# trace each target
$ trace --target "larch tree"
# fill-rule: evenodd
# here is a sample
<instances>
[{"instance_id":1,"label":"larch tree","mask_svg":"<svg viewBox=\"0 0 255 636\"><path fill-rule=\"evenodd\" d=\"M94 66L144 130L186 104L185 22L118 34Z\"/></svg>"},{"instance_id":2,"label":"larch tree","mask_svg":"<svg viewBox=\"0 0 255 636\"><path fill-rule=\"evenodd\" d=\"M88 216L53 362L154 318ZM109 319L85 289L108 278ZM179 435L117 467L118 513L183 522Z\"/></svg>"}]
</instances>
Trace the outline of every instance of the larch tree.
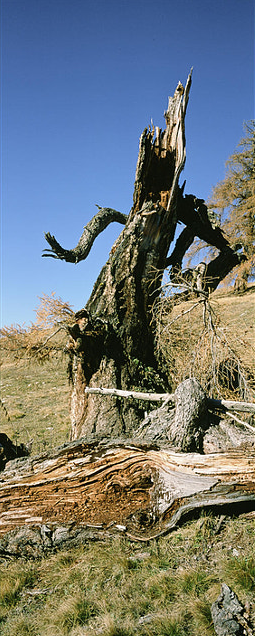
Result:
<instances>
[{"instance_id":1,"label":"larch tree","mask_svg":"<svg viewBox=\"0 0 255 636\"><path fill-rule=\"evenodd\" d=\"M222 229L232 248L242 253L244 257L230 273L227 280L234 281L234 287L237 292L244 292L247 288L248 281L254 278L255 270L255 121L253 120L244 124L245 135L239 143L236 150L229 158L226 163L226 177L214 187L208 203L209 213L214 214L218 217ZM198 240L191 251L192 256L205 246Z\"/></svg>"},{"instance_id":2,"label":"larch tree","mask_svg":"<svg viewBox=\"0 0 255 636\"><path fill-rule=\"evenodd\" d=\"M179 187L179 178L184 166L186 156L184 123L191 84L191 73L185 87L179 82L173 97L169 98L168 108L165 113L166 129L146 128L141 136L134 188L133 205L128 216L110 208L101 208L85 228L75 249L64 249L49 232L45 235L50 248L43 254L72 263L78 263L86 258L97 236L111 222L117 221L125 226L113 246L110 255L97 280L86 306L76 314L74 324L69 327L70 376L72 381L71 408L72 440L86 434L94 434L115 437L121 434L133 435L144 416L144 405L137 401L123 401L117 397L99 396L85 392L86 387L98 387L163 392L171 390L171 373L167 361L160 356L156 347L154 307L161 293L161 283L165 267L171 267L171 276L175 281L181 272L183 258L196 236L218 249L218 254L208 265L203 287L205 293L209 288L216 288L220 281L240 262L241 258L230 245L219 226L212 223L205 202L193 195L183 195L184 187ZM178 221L186 225L176 242L175 234Z\"/></svg>"}]
</instances>

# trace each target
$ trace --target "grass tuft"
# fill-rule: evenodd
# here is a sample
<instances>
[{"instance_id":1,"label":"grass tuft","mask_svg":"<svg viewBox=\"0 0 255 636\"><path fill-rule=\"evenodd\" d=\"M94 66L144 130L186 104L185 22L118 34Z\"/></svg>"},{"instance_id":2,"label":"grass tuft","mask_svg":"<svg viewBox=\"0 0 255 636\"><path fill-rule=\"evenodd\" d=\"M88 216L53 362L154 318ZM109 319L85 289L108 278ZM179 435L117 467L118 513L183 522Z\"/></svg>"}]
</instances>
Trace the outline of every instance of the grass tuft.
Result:
<instances>
[{"instance_id":1,"label":"grass tuft","mask_svg":"<svg viewBox=\"0 0 255 636\"><path fill-rule=\"evenodd\" d=\"M231 577L231 580L240 587L251 592L255 590L255 560L252 556L251 558L234 558L230 560L226 563L225 568L228 577Z\"/></svg>"}]
</instances>

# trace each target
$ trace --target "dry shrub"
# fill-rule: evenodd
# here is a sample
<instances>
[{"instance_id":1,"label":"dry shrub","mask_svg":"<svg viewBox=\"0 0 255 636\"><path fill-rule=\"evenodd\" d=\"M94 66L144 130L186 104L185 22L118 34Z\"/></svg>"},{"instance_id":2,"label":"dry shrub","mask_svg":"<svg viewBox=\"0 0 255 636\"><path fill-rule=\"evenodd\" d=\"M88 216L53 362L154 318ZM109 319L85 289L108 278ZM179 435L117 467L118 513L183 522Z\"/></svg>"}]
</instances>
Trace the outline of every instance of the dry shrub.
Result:
<instances>
[{"instance_id":1,"label":"dry shrub","mask_svg":"<svg viewBox=\"0 0 255 636\"><path fill-rule=\"evenodd\" d=\"M154 309L156 321L156 335L158 349L168 361L171 383L174 388L187 377L196 377L209 396L216 395L222 398L252 400L252 392L255 386L255 377L254 370L249 363L252 358L252 345L249 338L245 339L245 333L239 338L237 331L230 328L228 322L224 322L224 316L219 298L213 293L211 297L203 292L195 294L187 284L180 286L176 294L176 287L168 283L163 288L163 292ZM235 305L239 302L235 299Z\"/></svg>"},{"instance_id":2,"label":"dry shrub","mask_svg":"<svg viewBox=\"0 0 255 636\"><path fill-rule=\"evenodd\" d=\"M28 326L16 324L9 326L4 326L0 331L0 347L5 356L12 354L18 360L25 357L35 358L37 361L42 362L63 351L65 344L67 327L73 322L74 313L70 305L59 298L53 293L49 296L45 294L41 297L39 297L40 303L36 311L36 321Z\"/></svg>"}]
</instances>

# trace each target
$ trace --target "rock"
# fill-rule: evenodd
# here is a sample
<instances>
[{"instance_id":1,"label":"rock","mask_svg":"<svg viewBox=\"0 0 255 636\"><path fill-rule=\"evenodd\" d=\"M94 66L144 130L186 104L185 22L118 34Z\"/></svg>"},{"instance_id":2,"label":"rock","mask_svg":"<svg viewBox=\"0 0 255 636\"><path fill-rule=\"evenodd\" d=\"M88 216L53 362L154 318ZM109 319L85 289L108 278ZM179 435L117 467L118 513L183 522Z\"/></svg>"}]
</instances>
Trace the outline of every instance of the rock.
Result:
<instances>
[{"instance_id":1,"label":"rock","mask_svg":"<svg viewBox=\"0 0 255 636\"><path fill-rule=\"evenodd\" d=\"M244 636L251 635L252 632L244 616L244 607L242 606L234 592L224 583L222 585L221 593L217 599L212 605L211 610L212 618L216 635L219 636Z\"/></svg>"},{"instance_id":2,"label":"rock","mask_svg":"<svg viewBox=\"0 0 255 636\"><path fill-rule=\"evenodd\" d=\"M61 525L50 523L33 526L23 526L10 531L0 537L0 559L8 559L12 557L16 558L19 557L36 559L41 557L44 554L58 550L78 547L89 541L104 540L116 534L113 529L111 533L105 529L103 530L85 524L80 526L75 527L71 524Z\"/></svg>"}]
</instances>

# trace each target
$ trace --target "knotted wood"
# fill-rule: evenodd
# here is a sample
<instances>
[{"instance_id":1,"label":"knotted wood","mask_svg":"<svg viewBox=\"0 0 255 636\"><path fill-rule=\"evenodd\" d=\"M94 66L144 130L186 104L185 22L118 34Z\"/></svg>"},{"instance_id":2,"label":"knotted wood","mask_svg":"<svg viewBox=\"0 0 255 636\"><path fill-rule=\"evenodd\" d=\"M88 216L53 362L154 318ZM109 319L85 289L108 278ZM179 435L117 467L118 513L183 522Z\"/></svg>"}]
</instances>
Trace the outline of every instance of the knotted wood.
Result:
<instances>
[{"instance_id":1,"label":"knotted wood","mask_svg":"<svg viewBox=\"0 0 255 636\"><path fill-rule=\"evenodd\" d=\"M80 440L61 447L50 455L10 462L1 474L0 489L0 532L5 533L20 526L40 526L51 523L59 525L68 524L77 527L88 527L95 526L103 530L121 530L128 536L142 540L147 540L171 530L183 519L204 507L212 510L226 509L230 512L255 507L255 446L234 449L228 452L203 455L196 453L177 453L171 448L161 448L145 442L122 440L100 442Z\"/></svg>"}]
</instances>

